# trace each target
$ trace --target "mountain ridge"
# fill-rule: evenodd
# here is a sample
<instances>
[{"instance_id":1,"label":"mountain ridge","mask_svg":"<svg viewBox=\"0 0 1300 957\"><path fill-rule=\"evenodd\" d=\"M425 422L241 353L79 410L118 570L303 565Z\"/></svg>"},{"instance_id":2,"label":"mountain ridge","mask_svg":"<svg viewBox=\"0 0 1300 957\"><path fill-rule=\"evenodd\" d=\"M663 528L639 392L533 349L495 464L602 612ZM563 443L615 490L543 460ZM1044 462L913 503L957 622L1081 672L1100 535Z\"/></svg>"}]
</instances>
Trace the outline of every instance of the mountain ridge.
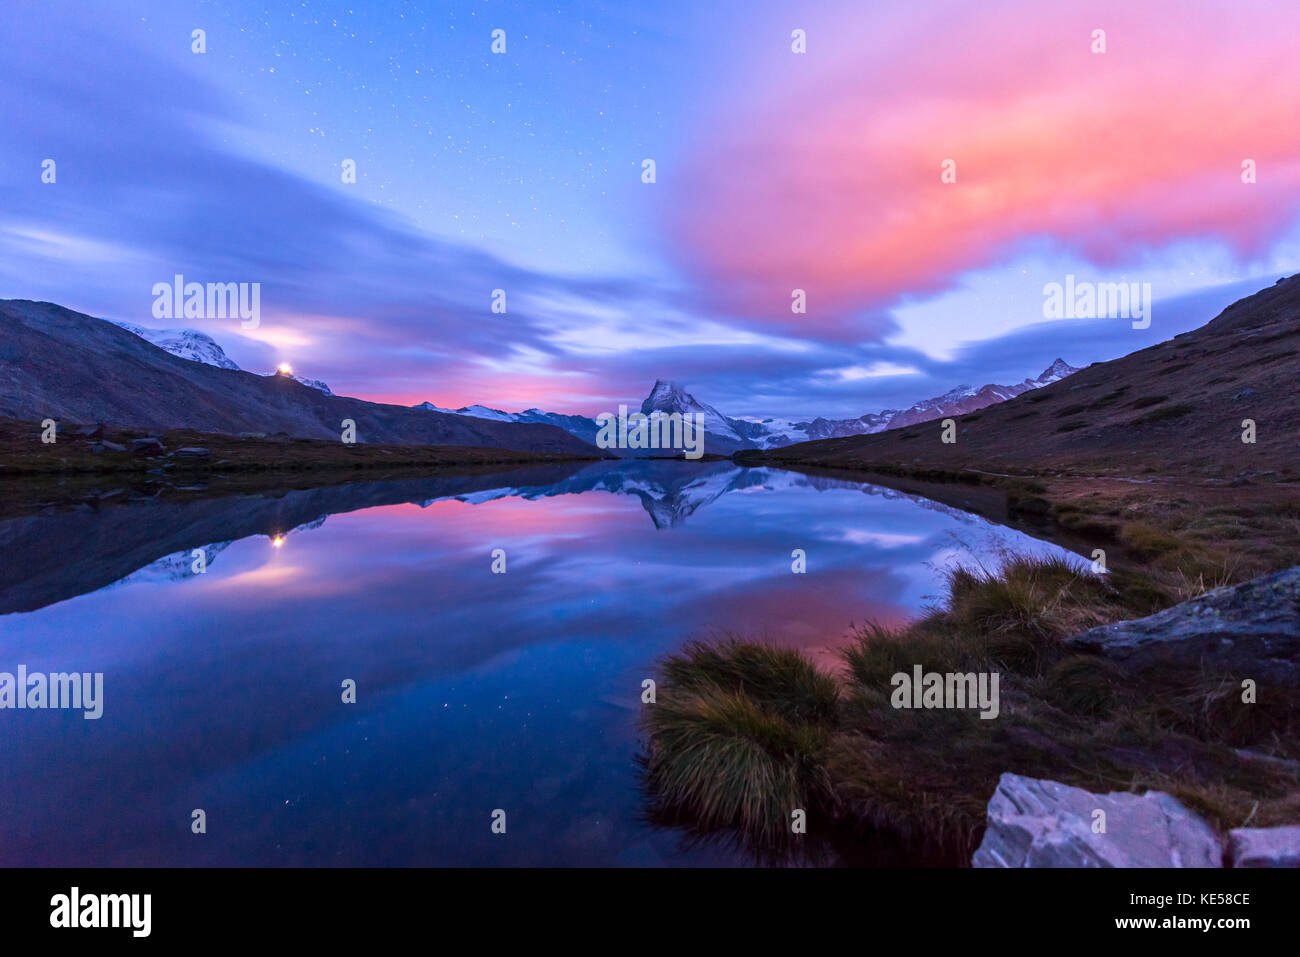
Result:
<instances>
[{"instance_id":1,"label":"mountain ridge","mask_svg":"<svg viewBox=\"0 0 1300 957\"><path fill-rule=\"evenodd\" d=\"M549 425L491 422L326 394L284 375L263 376L179 357L118 325L47 302L0 300L0 416L27 421L55 420L76 423L104 423L158 430L183 429L230 434L243 432L282 433L293 437L340 440L343 420L355 421L358 442L495 448L600 457L600 451L563 430Z\"/></svg>"},{"instance_id":2,"label":"mountain ridge","mask_svg":"<svg viewBox=\"0 0 1300 957\"><path fill-rule=\"evenodd\" d=\"M943 442L938 424L915 423L870 435L827 439L745 454L744 463L888 472L975 470L988 474L1042 474L1080 470L1092 475L1141 476L1197 477L1214 482L1295 481L1297 460L1295 424L1300 415L1294 372L1300 351L1300 274L1285 278L1231 304L1204 325L1116 359L1092 364L1077 374L958 418L955 442Z\"/></svg>"},{"instance_id":3,"label":"mountain ridge","mask_svg":"<svg viewBox=\"0 0 1300 957\"><path fill-rule=\"evenodd\" d=\"M704 416L707 453L728 454L744 450L779 448L807 440L868 434L929 419L969 413L1044 386L1079 371L1058 357L1037 377L1008 386L988 384L977 390L962 384L940 396L920 401L905 410L888 409L848 419L752 419L732 417L701 401L674 380L658 378L639 408L641 413L696 413ZM546 412L536 408L513 414L477 404L448 410L426 401L414 407L434 411L511 422L543 422L554 424L593 444L599 428L594 420L580 415ZM617 454L626 450L610 449Z\"/></svg>"}]
</instances>

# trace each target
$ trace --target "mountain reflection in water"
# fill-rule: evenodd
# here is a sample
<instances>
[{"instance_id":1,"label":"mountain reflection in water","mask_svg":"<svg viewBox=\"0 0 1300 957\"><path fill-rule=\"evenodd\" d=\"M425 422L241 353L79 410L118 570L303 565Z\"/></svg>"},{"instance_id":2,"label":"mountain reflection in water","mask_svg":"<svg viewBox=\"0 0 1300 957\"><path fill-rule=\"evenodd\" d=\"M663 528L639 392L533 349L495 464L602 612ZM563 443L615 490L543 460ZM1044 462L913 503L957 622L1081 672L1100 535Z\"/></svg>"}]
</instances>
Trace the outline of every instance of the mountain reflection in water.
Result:
<instances>
[{"instance_id":1,"label":"mountain reflection in water","mask_svg":"<svg viewBox=\"0 0 1300 957\"><path fill-rule=\"evenodd\" d=\"M955 509L874 485L715 462L621 461L526 468L499 474L400 480L187 501L87 507L0 521L0 670L104 672L105 716L96 722L66 711L8 712L0 750L0 863L12 865L748 864L737 850L685 844L679 833L646 824L636 767L641 681L687 638L726 630L807 648L821 662L854 621L900 621L939 595L941 570L954 561L991 561L1005 549L1051 554L1059 549ZM206 810L209 834L190 834L190 813ZM491 813L507 810L508 832L491 834ZM807 574L791 573L794 549L807 553ZM341 703L344 680L356 681L357 704ZM192 552L205 550L206 572L194 575ZM506 573L491 571L495 549L505 552Z\"/></svg>"}]
</instances>

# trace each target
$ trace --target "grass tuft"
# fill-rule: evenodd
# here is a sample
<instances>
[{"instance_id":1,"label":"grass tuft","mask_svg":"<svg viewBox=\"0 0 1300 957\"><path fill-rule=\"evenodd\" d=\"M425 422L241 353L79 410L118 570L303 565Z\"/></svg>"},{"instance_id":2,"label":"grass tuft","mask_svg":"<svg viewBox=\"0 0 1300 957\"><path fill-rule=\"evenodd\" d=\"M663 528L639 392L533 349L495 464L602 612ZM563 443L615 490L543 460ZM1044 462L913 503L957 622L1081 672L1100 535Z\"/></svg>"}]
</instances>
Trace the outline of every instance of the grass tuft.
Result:
<instances>
[{"instance_id":1,"label":"grass tuft","mask_svg":"<svg viewBox=\"0 0 1300 957\"><path fill-rule=\"evenodd\" d=\"M713 642L694 641L662 663L663 683L644 720L651 739L645 769L658 816L686 820L697 832L735 831L747 845L778 849L790 841L792 813L797 808L810 813L827 805L830 791L824 765L832 728L838 720L838 685L795 650L729 639Z\"/></svg>"}]
</instances>

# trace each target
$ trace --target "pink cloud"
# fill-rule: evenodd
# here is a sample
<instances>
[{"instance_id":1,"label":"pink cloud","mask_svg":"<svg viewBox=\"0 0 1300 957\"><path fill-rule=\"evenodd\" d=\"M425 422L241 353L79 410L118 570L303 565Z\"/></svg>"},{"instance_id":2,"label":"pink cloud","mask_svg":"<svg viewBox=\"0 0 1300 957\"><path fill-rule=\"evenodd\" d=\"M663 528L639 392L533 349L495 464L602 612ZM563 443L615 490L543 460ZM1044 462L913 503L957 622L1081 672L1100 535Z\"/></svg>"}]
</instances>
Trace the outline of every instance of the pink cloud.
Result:
<instances>
[{"instance_id":1,"label":"pink cloud","mask_svg":"<svg viewBox=\"0 0 1300 957\"><path fill-rule=\"evenodd\" d=\"M807 289L810 320L832 325L852 310L885 306L904 294L940 290L959 273L1005 260L1025 241L1048 239L1101 265L1137 264L1151 251L1180 238L1221 241L1243 259L1261 254L1295 219L1300 206L1300 161L1295 130L1300 111L1300 57L1293 52L1297 12L1291 5L1260 0L1215 4L1170 0L1065 5L1005 0L999 3L933 5L887 16L847 3L815 22L805 17L810 52L795 56L777 31L762 34L769 53L737 65L732 110L704 125L685 167L686 189L673 223L685 266L729 308L791 321L791 289ZM939 167L948 157L956 161L957 183L942 184ZM1258 183L1242 184L1242 161L1249 158L1258 165ZM1107 53L1091 53L1092 30L1105 29Z\"/></svg>"}]
</instances>

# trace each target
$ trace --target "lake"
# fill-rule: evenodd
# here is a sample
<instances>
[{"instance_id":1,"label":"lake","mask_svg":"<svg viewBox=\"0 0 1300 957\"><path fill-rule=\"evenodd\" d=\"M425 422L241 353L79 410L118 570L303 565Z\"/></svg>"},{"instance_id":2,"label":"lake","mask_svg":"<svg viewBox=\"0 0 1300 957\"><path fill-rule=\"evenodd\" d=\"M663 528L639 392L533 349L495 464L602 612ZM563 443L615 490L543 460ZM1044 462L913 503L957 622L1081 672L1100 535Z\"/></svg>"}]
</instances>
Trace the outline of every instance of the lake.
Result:
<instances>
[{"instance_id":1,"label":"lake","mask_svg":"<svg viewBox=\"0 0 1300 957\"><path fill-rule=\"evenodd\" d=\"M75 710L0 710L0 863L7 865L715 865L752 863L742 852L648 824L637 764L642 686L658 659L692 637L729 632L801 647L827 666L852 622L900 622L942 595L942 570L955 562L994 564L1002 552L1061 553L1053 546L955 509L879 486L720 462L620 461L173 502L142 500L0 520L0 672L103 672L103 716L91 721ZM195 808L206 815L206 834L190 831ZM204 549L206 571L193 572L194 548ZM356 703L342 701L344 681L355 682ZM505 811L505 834L491 830L496 810ZM791 570L801 549L806 572Z\"/></svg>"}]
</instances>

